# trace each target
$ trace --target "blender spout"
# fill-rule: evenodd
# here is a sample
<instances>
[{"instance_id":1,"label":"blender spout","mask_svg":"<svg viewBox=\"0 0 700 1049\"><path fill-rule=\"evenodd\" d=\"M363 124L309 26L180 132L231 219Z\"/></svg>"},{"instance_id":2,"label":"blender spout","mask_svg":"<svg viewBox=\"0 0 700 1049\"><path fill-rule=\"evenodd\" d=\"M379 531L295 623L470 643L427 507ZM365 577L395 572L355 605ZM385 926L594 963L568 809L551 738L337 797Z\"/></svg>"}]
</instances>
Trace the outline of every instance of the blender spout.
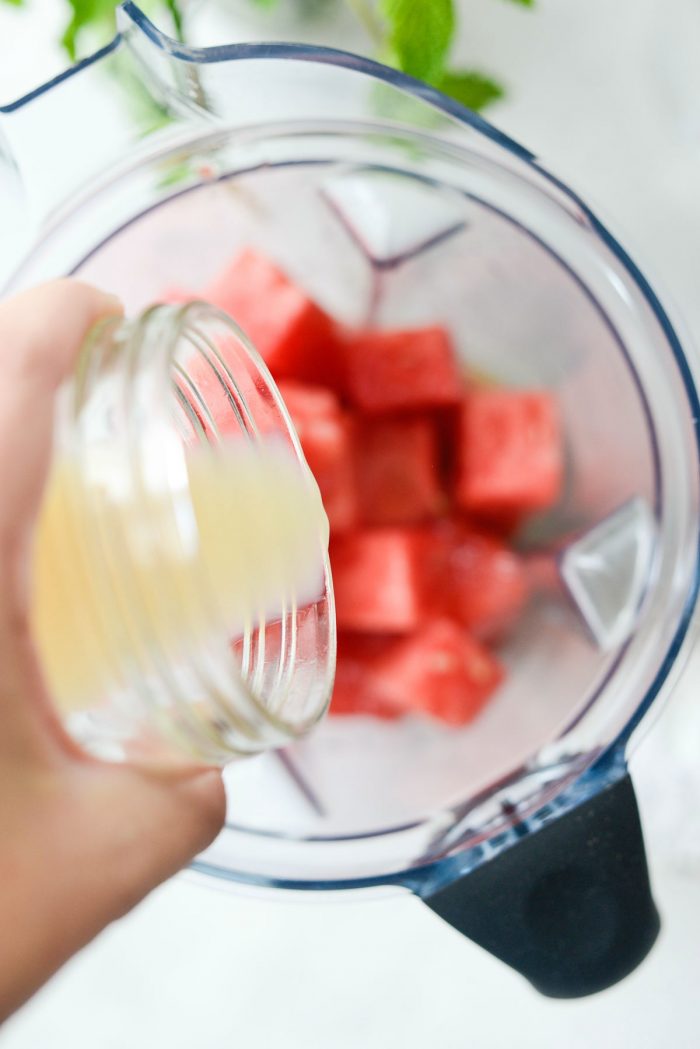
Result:
<instances>
[{"instance_id":1,"label":"blender spout","mask_svg":"<svg viewBox=\"0 0 700 1049\"><path fill-rule=\"evenodd\" d=\"M139 76L151 94L165 111L176 117L187 119L213 118L213 104L206 91L200 73L200 64L210 60L211 52L216 50L187 47L157 29L136 4L128 0L118 7L116 13L117 24L121 37L125 42Z\"/></svg>"}]
</instances>

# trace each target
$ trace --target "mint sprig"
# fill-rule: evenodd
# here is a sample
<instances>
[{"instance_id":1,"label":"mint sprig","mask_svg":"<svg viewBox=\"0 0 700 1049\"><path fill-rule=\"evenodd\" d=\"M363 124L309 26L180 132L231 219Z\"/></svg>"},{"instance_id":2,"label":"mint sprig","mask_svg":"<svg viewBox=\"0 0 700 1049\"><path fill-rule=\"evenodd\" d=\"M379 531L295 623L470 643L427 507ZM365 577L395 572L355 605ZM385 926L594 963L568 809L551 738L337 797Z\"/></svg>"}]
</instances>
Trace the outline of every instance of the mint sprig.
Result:
<instances>
[{"instance_id":1,"label":"mint sprig","mask_svg":"<svg viewBox=\"0 0 700 1049\"><path fill-rule=\"evenodd\" d=\"M454 0L378 0L378 9L386 27L384 40L379 42L384 60L413 76L426 81L474 111L479 111L505 96L505 87L491 76L476 70L452 69L449 64L449 55L457 25L457 18ZM509 0L524 7L533 7L536 0ZM357 11L360 2L366 10L371 0L355 0L350 5Z\"/></svg>"}]
</instances>

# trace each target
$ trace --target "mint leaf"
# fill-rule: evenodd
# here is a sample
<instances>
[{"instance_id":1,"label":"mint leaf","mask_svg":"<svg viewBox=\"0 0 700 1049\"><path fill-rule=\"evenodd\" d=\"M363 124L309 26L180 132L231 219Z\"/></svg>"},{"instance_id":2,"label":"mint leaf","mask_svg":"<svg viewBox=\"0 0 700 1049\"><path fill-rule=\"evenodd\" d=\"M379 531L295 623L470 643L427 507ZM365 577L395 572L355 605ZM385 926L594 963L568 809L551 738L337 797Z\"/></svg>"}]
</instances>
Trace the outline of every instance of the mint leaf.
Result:
<instances>
[{"instance_id":1,"label":"mint leaf","mask_svg":"<svg viewBox=\"0 0 700 1049\"><path fill-rule=\"evenodd\" d=\"M510 0L511 3L515 3L521 6L530 7L535 7L535 0Z\"/></svg>"},{"instance_id":2,"label":"mint leaf","mask_svg":"<svg viewBox=\"0 0 700 1049\"><path fill-rule=\"evenodd\" d=\"M24 5L25 1L26 0L5 0L5 2L13 6L19 7Z\"/></svg>"},{"instance_id":3,"label":"mint leaf","mask_svg":"<svg viewBox=\"0 0 700 1049\"><path fill-rule=\"evenodd\" d=\"M101 42L106 41L114 32L115 23L114 18L114 11L118 0L68 0L72 15L61 41L71 60L75 61L77 54L77 42L80 32L87 27L95 28L100 31Z\"/></svg>"},{"instance_id":4,"label":"mint leaf","mask_svg":"<svg viewBox=\"0 0 700 1049\"><path fill-rule=\"evenodd\" d=\"M477 112L504 96L504 88L498 82L487 76L475 71L456 70L447 72L442 78L438 86L443 92L469 108Z\"/></svg>"},{"instance_id":5,"label":"mint leaf","mask_svg":"<svg viewBox=\"0 0 700 1049\"><path fill-rule=\"evenodd\" d=\"M387 47L399 68L411 75L434 84L441 78L455 29L455 18L453 0L380 0L380 12L388 24Z\"/></svg>"}]
</instances>

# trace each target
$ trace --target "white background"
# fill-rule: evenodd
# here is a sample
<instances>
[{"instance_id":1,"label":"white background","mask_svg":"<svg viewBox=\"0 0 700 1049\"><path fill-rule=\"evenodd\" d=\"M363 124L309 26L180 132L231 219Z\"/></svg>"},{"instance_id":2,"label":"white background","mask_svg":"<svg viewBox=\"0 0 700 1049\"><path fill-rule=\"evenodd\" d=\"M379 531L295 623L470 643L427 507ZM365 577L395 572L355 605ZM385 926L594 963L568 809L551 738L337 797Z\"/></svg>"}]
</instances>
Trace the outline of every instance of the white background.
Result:
<instances>
[{"instance_id":1,"label":"white background","mask_svg":"<svg viewBox=\"0 0 700 1049\"><path fill-rule=\"evenodd\" d=\"M219 1049L241 1045L295 1049L417 1049L427 1044L452 1049L524 1049L562 1044L571 1049L616 1047L694 1049L700 1042L700 673L692 664L670 707L633 762L647 835L657 898L664 917L662 938L648 961L623 984L592 999L571 1003L550 1003L407 896L369 902L314 902L247 899L177 880L164 887L82 953L3 1030L0 1049ZM463 2L458 58L501 74L510 87L509 99L491 111L493 121L530 148L593 203L700 339L700 0L540 0L534 13L499 0ZM59 72L64 60L54 42L67 15L59 0L31 0L28 14L0 5L0 105ZM203 5L198 33L201 44L264 35L264 21L249 18L247 0L231 0L226 18L212 5ZM318 41L360 48L364 42L347 18L338 27L327 23L314 31Z\"/></svg>"}]
</instances>

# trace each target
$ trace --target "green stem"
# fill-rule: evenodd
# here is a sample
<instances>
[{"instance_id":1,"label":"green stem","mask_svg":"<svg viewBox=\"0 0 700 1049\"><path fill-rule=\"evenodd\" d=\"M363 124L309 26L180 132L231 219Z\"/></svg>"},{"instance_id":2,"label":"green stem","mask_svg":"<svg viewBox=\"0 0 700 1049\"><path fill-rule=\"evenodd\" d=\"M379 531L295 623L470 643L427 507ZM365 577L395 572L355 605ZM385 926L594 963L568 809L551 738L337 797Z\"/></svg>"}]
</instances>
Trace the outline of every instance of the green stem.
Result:
<instances>
[{"instance_id":1,"label":"green stem","mask_svg":"<svg viewBox=\"0 0 700 1049\"><path fill-rule=\"evenodd\" d=\"M383 26L374 9L371 0L347 0L347 4L370 37L377 48L381 48L384 42L385 36Z\"/></svg>"},{"instance_id":2,"label":"green stem","mask_svg":"<svg viewBox=\"0 0 700 1049\"><path fill-rule=\"evenodd\" d=\"M165 0L165 5L171 16L176 36L179 42L185 43L184 32L184 21L183 14L179 5L179 0Z\"/></svg>"}]
</instances>

